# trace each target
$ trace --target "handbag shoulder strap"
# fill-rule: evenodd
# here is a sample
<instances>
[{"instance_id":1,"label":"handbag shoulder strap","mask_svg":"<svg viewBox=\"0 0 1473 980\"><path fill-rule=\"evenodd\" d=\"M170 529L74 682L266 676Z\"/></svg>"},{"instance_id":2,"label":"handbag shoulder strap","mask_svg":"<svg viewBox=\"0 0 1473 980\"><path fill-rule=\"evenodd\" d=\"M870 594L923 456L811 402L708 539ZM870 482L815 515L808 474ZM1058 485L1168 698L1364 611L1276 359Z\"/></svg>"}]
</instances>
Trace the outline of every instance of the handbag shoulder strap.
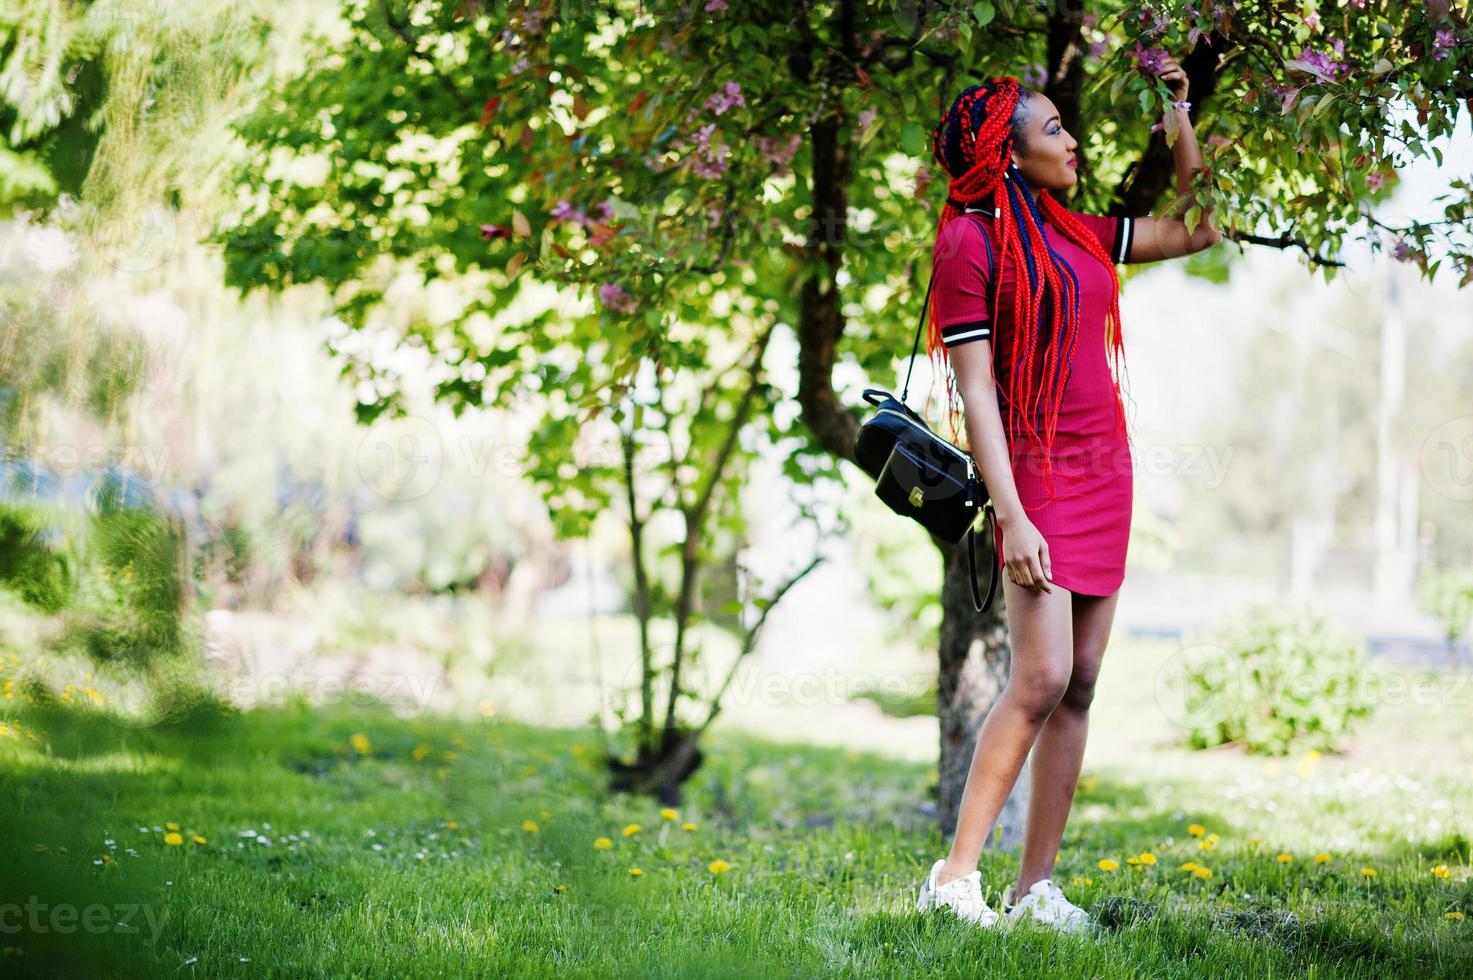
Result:
<instances>
[{"instance_id":1,"label":"handbag shoulder strap","mask_svg":"<svg viewBox=\"0 0 1473 980\"><path fill-rule=\"evenodd\" d=\"M931 275L923 302L908 364L907 373L900 398L902 404L906 403L909 384L918 352L920 337L930 309L930 301L935 279L934 259ZM988 257L988 267L991 274L996 275L996 263L989 233L978 223L974 222L982 236ZM984 209L974 208L965 208L962 214L986 213Z\"/></svg>"}]
</instances>

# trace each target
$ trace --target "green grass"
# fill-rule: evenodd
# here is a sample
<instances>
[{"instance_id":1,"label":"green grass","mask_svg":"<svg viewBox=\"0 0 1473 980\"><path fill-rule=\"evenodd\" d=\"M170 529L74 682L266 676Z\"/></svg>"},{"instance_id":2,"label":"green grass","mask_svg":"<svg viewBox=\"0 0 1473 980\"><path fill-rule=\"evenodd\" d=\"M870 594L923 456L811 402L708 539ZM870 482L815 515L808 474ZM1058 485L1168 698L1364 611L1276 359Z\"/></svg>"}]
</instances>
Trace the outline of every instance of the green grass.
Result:
<instances>
[{"instance_id":1,"label":"green grass","mask_svg":"<svg viewBox=\"0 0 1473 980\"><path fill-rule=\"evenodd\" d=\"M1443 770L1377 774L1348 759L1265 761L1127 742L1106 727L1096 747L1136 746L1085 771L1054 875L1071 897L1111 927L1093 940L1028 926L1000 936L913 912L915 886L944 843L923 807L931 768L877 755L770 741L720 726L675 821L663 820L654 801L603 794L592 731L539 728L501 716L467 721L365 708L287 706L231 715L208 710L179 725L129 728L90 706L36 706L14 695L0 700L0 791L5 799L0 902L20 906L0 920L23 928L0 935L0 972L31 975L246 976L703 976L1049 975L1123 977L1194 975L1468 976L1473 973L1473 901L1465 820L1470 801L1466 754ZM1383 712L1387 738L1467 731L1466 711L1440 721L1407 707L1405 717ZM1016 853L987 851L981 867L991 902L1016 874ZM62 933L48 916L60 908L108 907L109 924ZM1219 838L1209 853L1187 829L1194 822ZM1096 701L1102 711L1132 710L1124 688L1115 702ZM1210 879L1179 870L1189 860L1211 867ZM1136 868L1125 859L1147 850L1158 863ZM164 843L168 823L179 823L182 846ZM41 927L20 920L36 905ZM1100 858L1119 861L1119 871L1101 871Z\"/></svg>"}]
</instances>

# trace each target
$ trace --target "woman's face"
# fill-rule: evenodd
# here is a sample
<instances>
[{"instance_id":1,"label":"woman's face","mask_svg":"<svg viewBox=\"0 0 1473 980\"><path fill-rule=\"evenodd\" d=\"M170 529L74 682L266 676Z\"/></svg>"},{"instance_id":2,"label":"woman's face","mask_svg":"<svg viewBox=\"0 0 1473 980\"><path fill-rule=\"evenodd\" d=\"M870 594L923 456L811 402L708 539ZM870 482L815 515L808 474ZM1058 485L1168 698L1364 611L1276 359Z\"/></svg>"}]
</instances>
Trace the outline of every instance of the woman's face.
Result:
<instances>
[{"instance_id":1,"label":"woman's face","mask_svg":"<svg viewBox=\"0 0 1473 980\"><path fill-rule=\"evenodd\" d=\"M1071 189L1077 181L1076 140L1063 128L1055 105L1044 95L1035 93L1030 99L1028 117L1015 133L1012 161L1031 188L1061 191Z\"/></svg>"}]
</instances>

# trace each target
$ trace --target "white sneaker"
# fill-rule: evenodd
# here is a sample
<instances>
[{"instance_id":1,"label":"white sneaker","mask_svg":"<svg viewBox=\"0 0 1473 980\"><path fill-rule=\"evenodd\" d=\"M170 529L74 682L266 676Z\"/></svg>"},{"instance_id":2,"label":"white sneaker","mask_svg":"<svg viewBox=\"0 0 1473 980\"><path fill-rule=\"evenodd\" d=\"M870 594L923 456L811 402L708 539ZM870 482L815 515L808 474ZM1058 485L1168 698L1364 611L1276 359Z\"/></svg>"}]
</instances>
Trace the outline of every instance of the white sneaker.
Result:
<instances>
[{"instance_id":1,"label":"white sneaker","mask_svg":"<svg viewBox=\"0 0 1473 980\"><path fill-rule=\"evenodd\" d=\"M1001 916L983 901L980 884L980 870L975 870L967 875L953 879L940 886L936 884L938 874L945 862L944 857L934 863L921 888L917 901L917 912L923 912L940 908L951 908L956 917L987 929L1001 924Z\"/></svg>"},{"instance_id":2,"label":"white sneaker","mask_svg":"<svg viewBox=\"0 0 1473 980\"><path fill-rule=\"evenodd\" d=\"M1016 894L1015 886L1008 886L1003 895L1004 918L1011 924L1020 921L1026 917L1068 932L1086 932L1096 925L1086 911L1068 901L1058 886L1048 877L1032 883L1028 891L1017 904L1012 904Z\"/></svg>"}]
</instances>

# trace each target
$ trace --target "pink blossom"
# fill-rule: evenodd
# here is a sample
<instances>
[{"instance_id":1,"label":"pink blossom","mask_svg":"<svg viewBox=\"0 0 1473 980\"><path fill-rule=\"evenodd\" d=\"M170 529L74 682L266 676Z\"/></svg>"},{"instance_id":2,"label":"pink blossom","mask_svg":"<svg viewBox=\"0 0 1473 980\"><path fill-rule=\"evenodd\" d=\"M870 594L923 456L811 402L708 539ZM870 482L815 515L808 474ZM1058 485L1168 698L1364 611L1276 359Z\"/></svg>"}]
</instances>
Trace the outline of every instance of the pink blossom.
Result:
<instances>
[{"instance_id":1,"label":"pink blossom","mask_svg":"<svg viewBox=\"0 0 1473 980\"><path fill-rule=\"evenodd\" d=\"M709 0L703 9L707 12L719 12L728 10L728 4L727 0Z\"/></svg>"},{"instance_id":2,"label":"pink blossom","mask_svg":"<svg viewBox=\"0 0 1473 980\"><path fill-rule=\"evenodd\" d=\"M1381 189L1384 185L1386 180L1384 173L1377 171L1372 171L1366 175L1367 186L1373 191Z\"/></svg>"},{"instance_id":3,"label":"pink blossom","mask_svg":"<svg viewBox=\"0 0 1473 980\"><path fill-rule=\"evenodd\" d=\"M529 67L529 61L524 57L519 59L509 68L510 74L519 74L524 71Z\"/></svg>"},{"instance_id":4,"label":"pink blossom","mask_svg":"<svg viewBox=\"0 0 1473 980\"><path fill-rule=\"evenodd\" d=\"M598 295L605 308L622 313L633 313L636 307L636 302L621 286L615 283L607 283L598 287Z\"/></svg>"},{"instance_id":5,"label":"pink blossom","mask_svg":"<svg viewBox=\"0 0 1473 980\"><path fill-rule=\"evenodd\" d=\"M1025 66L1023 70L1022 80L1025 85L1034 88L1041 88L1047 80L1047 70L1042 63L1032 63Z\"/></svg>"},{"instance_id":6,"label":"pink blossom","mask_svg":"<svg viewBox=\"0 0 1473 980\"><path fill-rule=\"evenodd\" d=\"M877 110L873 108L866 108L859 113L858 118L858 130L860 135L866 132L877 116Z\"/></svg>"},{"instance_id":7,"label":"pink blossom","mask_svg":"<svg viewBox=\"0 0 1473 980\"><path fill-rule=\"evenodd\" d=\"M1089 47L1089 56L1093 58L1102 58L1108 49L1108 43L1104 41L1092 41Z\"/></svg>"},{"instance_id":8,"label":"pink blossom","mask_svg":"<svg viewBox=\"0 0 1473 980\"><path fill-rule=\"evenodd\" d=\"M597 204L594 210L595 220L600 223L606 223L612 219L613 215L613 208L614 200L611 198Z\"/></svg>"}]
</instances>

